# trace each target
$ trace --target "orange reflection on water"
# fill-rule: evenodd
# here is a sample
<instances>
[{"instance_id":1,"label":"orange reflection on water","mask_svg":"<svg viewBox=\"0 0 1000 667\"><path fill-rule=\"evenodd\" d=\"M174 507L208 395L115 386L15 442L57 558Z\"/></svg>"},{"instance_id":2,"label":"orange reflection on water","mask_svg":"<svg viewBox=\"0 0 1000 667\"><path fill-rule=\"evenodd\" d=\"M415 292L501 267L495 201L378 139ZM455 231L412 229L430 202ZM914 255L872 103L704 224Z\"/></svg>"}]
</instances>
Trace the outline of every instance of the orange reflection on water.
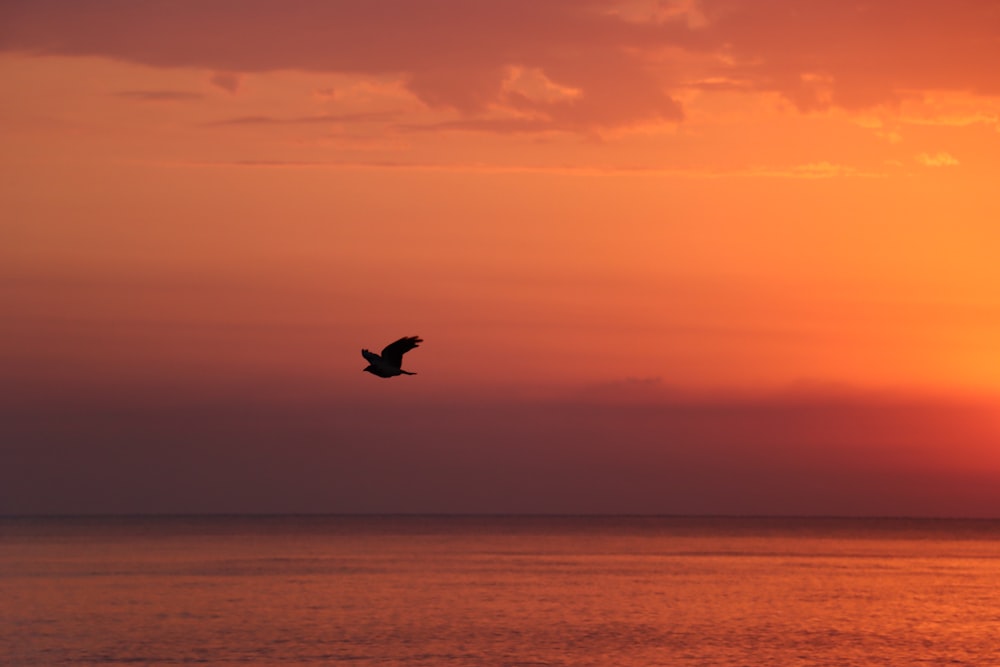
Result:
<instances>
[{"instance_id":1,"label":"orange reflection on water","mask_svg":"<svg viewBox=\"0 0 1000 667\"><path fill-rule=\"evenodd\" d=\"M976 664L996 646L993 632L1000 595L994 584L1000 571L997 525L984 523L797 520L408 518L167 519L108 522L6 522L1 547L4 624L15 630L4 663L22 665L188 661L304 664L351 660L359 664L471 665L540 663L566 665L815 664L818 655L831 664L911 664L924 660L953 660Z\"/></svg>"}]
</instances>

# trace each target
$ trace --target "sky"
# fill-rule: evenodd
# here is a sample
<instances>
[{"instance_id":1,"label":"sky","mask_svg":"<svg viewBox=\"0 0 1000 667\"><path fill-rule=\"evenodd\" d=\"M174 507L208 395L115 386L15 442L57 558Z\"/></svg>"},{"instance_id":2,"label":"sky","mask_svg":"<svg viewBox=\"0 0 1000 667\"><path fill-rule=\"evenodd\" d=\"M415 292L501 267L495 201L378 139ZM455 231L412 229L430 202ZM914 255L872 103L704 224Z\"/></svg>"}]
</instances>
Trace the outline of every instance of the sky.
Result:
<instances>
[{"instance_id":1,"label":"sky","mask_svg":"<svg viewBox=\"0 0 1000 667\"><path fill-rule=\"evenodd\" d=\"M365 0L6 0L0 14L0 513L347 512L743 514L1000 517L1000 225L1000 70L1000 4L980 1L704 0ZM383 379L363 373L361 352L413 334L426 341L403 361L417 375Z\"/></svg>"}]
</instances>

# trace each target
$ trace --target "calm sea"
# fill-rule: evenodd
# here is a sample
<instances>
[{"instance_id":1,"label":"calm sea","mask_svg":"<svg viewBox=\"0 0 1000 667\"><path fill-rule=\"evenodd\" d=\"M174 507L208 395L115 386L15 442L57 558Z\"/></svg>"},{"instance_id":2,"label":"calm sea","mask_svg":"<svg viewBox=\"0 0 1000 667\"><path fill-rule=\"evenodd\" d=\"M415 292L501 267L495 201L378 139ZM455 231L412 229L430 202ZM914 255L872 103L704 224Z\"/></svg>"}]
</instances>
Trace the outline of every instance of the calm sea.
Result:
<instances>
[{"instance_id":1,"label":"calm sea","mask_svg":"<svg viewBox=\"0 0 1000 667\"><path fill-rule=\"evenodd\" d=\"M987 521L570 517L164 517L140 518L0 519L0 665L321 665L325 664L458 666L583 665L615 666L1000 665L1000 523Z\"/></svg>"}]
</instances>

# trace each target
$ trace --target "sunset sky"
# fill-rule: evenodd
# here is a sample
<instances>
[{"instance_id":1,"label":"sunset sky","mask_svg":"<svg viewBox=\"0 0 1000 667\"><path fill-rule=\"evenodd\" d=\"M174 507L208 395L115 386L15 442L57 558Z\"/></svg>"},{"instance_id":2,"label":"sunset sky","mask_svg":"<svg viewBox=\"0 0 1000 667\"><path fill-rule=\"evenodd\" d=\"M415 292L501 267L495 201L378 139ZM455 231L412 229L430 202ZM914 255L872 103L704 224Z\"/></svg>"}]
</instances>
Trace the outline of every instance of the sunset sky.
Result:
<instances>
[{"instance_id":1,"label":"sunset sky","mask_svg":"<svg viewBox=\"0 0 1000 667\"><path fill-rule=\"evenodd\" d=\"M564 512L1000 516L1000 3L986 1L700 0L354 0L5 0L0 15L0 513L187 512ZM361 352L412 334L426 341L404 360L415 376L383 380L364 373Z\"/></svg>"}]
</instances>

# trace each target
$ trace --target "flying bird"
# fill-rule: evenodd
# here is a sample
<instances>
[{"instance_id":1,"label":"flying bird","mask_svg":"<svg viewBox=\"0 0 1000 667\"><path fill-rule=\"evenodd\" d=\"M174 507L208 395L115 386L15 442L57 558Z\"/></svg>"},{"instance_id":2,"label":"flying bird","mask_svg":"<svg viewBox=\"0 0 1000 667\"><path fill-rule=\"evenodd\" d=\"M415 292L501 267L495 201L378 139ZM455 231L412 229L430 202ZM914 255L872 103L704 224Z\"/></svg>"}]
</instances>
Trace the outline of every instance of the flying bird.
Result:
<instances>
[{"instance_id":1,"label":"flying bird","mask_svg":"<svg viewBox=\"0 0 1000 667\"><path fill-rule=\"evenodd\" d=\"M401 369L403 354L415 348L423 341L417 336L401 338L383 348L380 355L373 353L366 349L362 349L361 354L370 364L362 370L383 378L395 377L402 374L411 375L417 374Z\"/></svg>"}]
</instances>

